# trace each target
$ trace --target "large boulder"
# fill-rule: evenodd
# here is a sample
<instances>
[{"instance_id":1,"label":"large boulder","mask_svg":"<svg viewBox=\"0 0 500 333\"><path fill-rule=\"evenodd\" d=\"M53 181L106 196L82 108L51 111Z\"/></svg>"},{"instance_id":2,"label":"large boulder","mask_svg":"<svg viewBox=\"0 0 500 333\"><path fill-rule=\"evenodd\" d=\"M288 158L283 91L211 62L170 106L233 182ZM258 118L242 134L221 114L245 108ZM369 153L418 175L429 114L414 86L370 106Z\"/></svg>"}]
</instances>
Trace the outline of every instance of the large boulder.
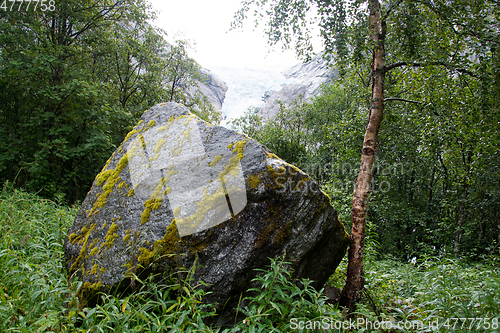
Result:
<instances>
[{"instance_id":1,"label":"large boulder","mask_svg":"<svg viewBox=\"0 0 500 333\"><path fill-rule=\"evenodd\" d=\"M243 134L218 126L211 126L187 111L186 107L173 103L158 104L145 112L140 121L110 158L94 182L78 213L73 225L69 230L64 247L68 273L77 275L84 283L79 293L83 302L92 305L96 292L129 287L131 274L162 272L180 266L190 268L196 265L194 279L208 283L206 301L229 310L236 304L241 294L249 288L258 268L265 269L270 258L286 253L286 257L292 264L294 278L311 278L317 288L322 287L345 254L348 237L328 198L308 175L274 155L267 148Z\"/></svg>"}]
</instances>

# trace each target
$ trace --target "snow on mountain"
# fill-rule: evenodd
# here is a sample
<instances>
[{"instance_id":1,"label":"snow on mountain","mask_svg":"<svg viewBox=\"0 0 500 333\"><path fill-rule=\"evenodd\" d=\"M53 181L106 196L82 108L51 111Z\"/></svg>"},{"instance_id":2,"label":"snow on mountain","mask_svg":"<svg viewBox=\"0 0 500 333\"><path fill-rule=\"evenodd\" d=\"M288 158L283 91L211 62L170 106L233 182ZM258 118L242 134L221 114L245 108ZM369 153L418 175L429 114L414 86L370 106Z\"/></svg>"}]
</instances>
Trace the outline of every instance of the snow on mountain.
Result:
<instances>
[{"instance_id":1,"label":"snow on mountain","mask_svg":"<svg viewBox=\"0 0 500 333\"><path fill-rule=\"evenodd\" d=\"M264 105L263 96L268 91L282 89L284 84L290 84L295 82L294 78L287 79L283 74L281 68L270 69L234 68L226 67L211 68L211 72L224 81L228 88L225 96L224 103L222 107L222 111L227 121L242 116L249 107L261 107Z\"/></svg>"},{"instance_id":2,"label":"snow on mountain","mask_svg":"<svg viewBox=\"0 0 500 333\"><path fill-rule=\"evenodd\" d=\"M211 72L221 79L228 87L222 108L222 112L227 121L241 116L251 107L259 109L258 113L266 119L274 117L279 110L279 105L275 100L280 100L287 104L301 95L306 101L317 94L322 84L330 81L336 75L336 71L332 71L327 67L327 62L319 55L308 62L298 64L289 69L277 68L258 69L246 68L217 67L211 68Z\"/></svg>"}]
</instances>

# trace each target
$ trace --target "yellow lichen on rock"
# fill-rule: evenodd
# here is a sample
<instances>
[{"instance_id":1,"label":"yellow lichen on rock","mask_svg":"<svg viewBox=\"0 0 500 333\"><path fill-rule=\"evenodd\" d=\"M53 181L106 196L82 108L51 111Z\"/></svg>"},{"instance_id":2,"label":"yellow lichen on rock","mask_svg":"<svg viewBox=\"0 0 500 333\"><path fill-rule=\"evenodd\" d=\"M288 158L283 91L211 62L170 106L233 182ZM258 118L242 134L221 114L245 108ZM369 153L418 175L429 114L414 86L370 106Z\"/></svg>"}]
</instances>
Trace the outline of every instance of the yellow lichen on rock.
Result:
<instances>
[{"instance_id":1,"label":"yellow lichen on rock","mask_svg":"<svg viewBox=\"0 0 500 333\"><path fill-rule=\"evenodd\" d=\"M223 184L227 183L226 177L229 173L232 177L237 177L240 173L240 162L245 155L243 154L244 148L245 143L246 145L246 140L242 140L234 144L234 148L232 152L237 155L232 156L228 164L225 166L223 171L218 175L217 179Z\"/></svg>"},{"instance_id":2,"label":"yellow lichen on rock","mask_svg":"<svg viewBox=\"0 0 500 333\"><path fill-rule=\"evenodd\" d=\"M190 138L190 134L191 128L189 128L185 130L181 133L184 135L185 140L189 140L191 142Z\"/></svg>"},{"instance_id":3,"label":"yellow lichen on rock","mask_svg":"<svg viewBox=\"0 0 500 333\"><path fill-rule=\"evenodd\" d=\"M222 155L218 155L214 157L213 161L209 163L209 166L212 167L216 165L223 157Z\"/></svg>"},{"instance_id":4,"label":"yellow lichen on rock","mask_svg":"<svg viewBox=\"0 0 500 333\"><path fill-rule=\"evenodd\" d=\"M239 154L233 156L225 167L223 171L218 175L217 179L222 182L225 183L227 182L226 176L231 173L231 176L236 177L239 175L240 171L239 168L240 156Z\"/></svg>"},{"instance_id":5,"label":"yellow lichen on rock","mask_svg":"<svg viewBox=\"0 0 500 333\"><path fill-rule=\"evenodd\" d=\"M116 232L118 228L118 225L114 223L109 227L109 228L107 233L105 237L105 241L101 246L101 247L106 246L107 249L109 250L113 244L114 241L118 236Z\"/></svg>"},{"instance_id":6,"label":"yellow lichen on rock","mask_svg":"<svg viewBox=\"0 0 500 333\"><path fill-rule=\"evenodd\" d=\"M124 154L121 158L117 164L116 168L104 171L99 174L96 178L96 182L102 182L106 181L102 189L103 192L98 196L93 206L88 215L89 217L95 213L98 208L102 208L106 202L107 198L114 188L116 183L122 179L118 176L128 164L128 154Z\"/></svg>"},{"instance_id":7,"label":"yellow lichen on rock","mask_svg":"<svg viewBox=\"0 0 500 333\"><path fill-rule=\"evenodd\" d=\"M160 208L162 203L163 189L165 187L165 183L169 180L164 177L162 177L159 182L155 187L150 198L144 204L145 209L141 215L141 225L147 222L152 211ZM166 178L169 178L171 174L169 170L169 176Z\"/></svg>"},{"instance_id":8,"label":"yellow lichen on rock","mask_svg":"<svg viewBox=\"0 0 500 333\"><path fill-rule=\"evenodd\" d=\"M99 266L96 264L94 264L90 272L91 276L93 273L93 275L97 275L98 273L97 271L99 270Z\"/></svg>"},{"instance_id":9,"label":"yellow lichen on rock","mask_svg":"<svg viewBox=\"0 0 500 333\"><path fill-rule=\"evenodd\" d=\"M167 130L173 123L175 120L175 115L172 115L169 119L166 125L162 126L158 128L158 132L163 132Z\"/></svg>"},{"instance_id":10,"label":"yellow lichen on rock","mask_svg":"<svg viewBox=\"0 0 500 333\"><path fill-rule=\"evenodd\" d=\"M91 245L90 248L92 248L92 249L89 254L88 256L90 256L88 257L92 256L96 255L98 251L98 247L93 247L93 249Z\"/></svg>"},{"instance_id":11,"label":"yellow lichen on rock","mask_svg":"<svg viewBox=\"0 0 500 333\"><path fill-rule=\"evenodd\" d=\"M87 240L90 233L95 227L97 225L93 224L89 228L87 225L83 226L79 233L77 234L74 233L69 236L69 241L73 244L75 244L77 241L80 246L84 241L86 241Z\"/></svg>"},{"instance_id":12,"label":"yellow lichen on rock","mask_svg":"<svg viewBox=\"0 0 500 333\"><path fill-rule=\"evenodd\" d=\"M256 174L258 175L249 175L248 180L248 186L253 189L257 188L261 181L261 174Z\"/></svg>"},{"instance_id":13,"label":"yellow lichen on rock","mask_svg":"<svg viewBox=\"0 0 500 333\"><path fill-rule=\"evenodd\" d=\"M151 213L151 212L153 209L157 209L161 206L162 200L160 199L148 199L144 204L145 209L141 215L141 225L147 222Z\"/></svg>"},{"instance_id":14,"label":"yellow lichen on rock","mask_svg":"<svg viewBox=\"0 0 500 333\"><path fill-rule=\"evenodd\" d=\"M153 151L158 155L163 145L167 142L166 138L162 137L164 138L160 138L156 143ZM157 159L156 155L155 158L156 159Z\"/></svg>"},{"instance_id":15,"label":"yellow lichen on rock","mask_svg":"<svg viewBox=\"0 0 500 333\"><path fill-rule=\"evenodd\" d=\"M171 153L173 157L178 156L182 151L182 146L176 149L176 147L172 148L172 152Z\"/></svg>"},{"instance_id":16,"label":"yellow lichen on rock","mask_svg":"<svg viewBox=\"0 0 500 333\"><path fill-rule=\"evenodd\" d=\"M152 119L148 124L143 130L143 131L148 129L154 126L155 126L155 120Z\"/></svg>"},{"instance_id":17,"label":"yellow lichen on rock","mask_svg":"<svg viewBox=\"0 0 500 333\"><path fill-rule=\"evenodd\" d=\"M128 141L131 136L133 136L133 135L138 133L137 129L134 128L133 130L128 133L123 142L123 145ZM139 121L139 124L135 127L137 127L142 123L142 119L140 123Z\"/></svg>"},{"instance_id":18,"label":"yellow lichen on rock","mask_svg":"<svg viewBox=\"0 0 500 333\"><path fill-rule=\"evenodd\" d=\"M216 193L210 194L205 191L204 195L200 201L196 203L197 209L195 213L189 216L185 217L181 219L177 218L177 222L180 234L188 234L193 233L207 215L210 210L211 213L218 214L214 210L215 207L219 207L219 209L227 209L226 198L226 194L222 186L219 186L215 192ZM174 211L174 217L175 215L175 209ZM180 212L180 208L178 207Z\"/></svg>"},{"instance_id":19,"label":"yellow lichen on rock","mask_svg":"<svg viewBox=\"0 0 500 333\"><path fill-rule=\"evenodd\" d=\"M161 259L163 256L175 253L175 248L176 244L179 240L176 224L176 220L174 218L168 228L167 226L166 232L163 238L157 240L154 244L151 250L143 247L139 248L140 254L137 259L140 264L144 267L146 267L152 263Z\"/></svg>"},{"instance_id":20,"label":"yellow lichen on rock","mask_svg":"<svg viewBox=\"0 0 500 333\"><path fill-rule=\"evenodd\" d=\"M75 260L69 270L70 275L74 273L78 268L79 265L81 261L85 258L87 250L87 244L89 236L96 226L96 224L92 224L90 227L84 226L81 230L79 234L79 235L74 236L72 240L69 241L73 243L77 242L82 246L80 250L79 255ZM82 264L82 276L84 273L84 268ZM71 238L71 234L70 237Z\"/></svg>"},{"instance_id":21,"label":"yellow lichen on rock","mask_svg":"<svg viewBox=\"0 0 500 333\"><path fill-rule=\"evenodd\" d=\"M186 115L182 115L178 118L186 118L186 120L184 122L184 126L187 126L191 120L196 120L197 117L194 114L190 113Z\"/></svg>"},{"instance_id":22,"label":"yellow lichen on rock","mask_svg":"<svg viewBox=\"0 0 500 333\"><path fill-rule=\"evenodd\" d=\"M160 153L159 151L155 156L150 158L149 161L152 162L157 160L161 154Z\"/></svg>"},{"instance_id":23,"label":"yellow lichen on rock","mask_svg":"<svg viewBox=\"0 0 500 333\"><path fill-rule=\"evenodd\" d=\"M267 152L266 150L266 154L269 158L274 159L276 159L282 161L282 159L278 157L278 156L273 153Z\"/></svg>"},{"instance_id":24,"label":"yellow lichen on rock","mask_svg":"<svg viewBox=\"0 0 500 333\"><path fill-rule=\"evenodd\" d=\"M126 233L127 234L123 237L122 242L123 244L127 242L130 239L131 235L130 230L127 230Z\"/></svg>"},{"instance_id":25,"label":"yellow lichen on rock","mask_svg":"<svg viewBox=\"0 0 500 333\"><path fill-rule=\"evenodd\" d=\"M96 185L100 186L103 182L104 183L114 171L113 169L111 169L103 171L97 175L96 180Z\"/></svg>"},{"instance_id":26,"label":"yellow lichen on rock","mask_svg":"<svg viewBox=\"0 0 500 333\"><path fill-rule=\"evenodd\" d=\"M181 212L181 208L180 207L176 207L173 212L174 216L177 217L179 216Z\"/></svg>"},{"instance_id":27,"label":"yellow lichen on rock","mask_svg":"<svg viewBox=\"0 0 500 333\"><path fill-rule=\"evenodd\" d=\"M243 153L244 149L244 145L245 145L247 141L246 139L244 140L239 141L234 144L234 149L231 151L234 153L238 153L240 160L244 157Z\"/></svg>"}]
</instances>

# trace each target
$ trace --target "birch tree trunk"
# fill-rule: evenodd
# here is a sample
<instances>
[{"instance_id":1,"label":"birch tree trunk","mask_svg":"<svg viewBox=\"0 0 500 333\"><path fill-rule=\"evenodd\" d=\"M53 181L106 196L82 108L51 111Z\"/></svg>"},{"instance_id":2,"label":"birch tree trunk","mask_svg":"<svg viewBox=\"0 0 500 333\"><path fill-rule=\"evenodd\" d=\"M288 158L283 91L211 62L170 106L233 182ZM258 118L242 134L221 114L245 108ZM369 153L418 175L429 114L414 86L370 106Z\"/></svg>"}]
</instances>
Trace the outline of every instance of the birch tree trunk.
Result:
<instances>
[{"instance_id":1,"label":"birch tree trunk","mask_svg":"<svg viewBox=\"0 0 500 333\"><path fill-rule=\"evenodd\" d=\"M460 202L458 220L457 227L455 233L455 239L453 248L454 252L454 257L458 259L460 252L460 245L461 239L463 232L463 226L465 218L465 205L467 197L467 185L466 180L464 180L463 191L462 199Z\"/></svg>"},{"instance_id":2,"label":"birch tree trunk","mask_svg":"<svg viewBox=\"0 0 500 333\"><path fill-rule=\"evenodd\" d=\"M370 28L372 35L373 48L372 63L372 88L371 107L363 145L360 170L354 188L352 207L352 228L350 238L350 246L348 254L348 265L346 283L341 295L340 305L348 308L350 314L356 310L356 303L360 300L364 285L363 259L366 223L366 213L369 195L371 191L370 187L378 134L383 115L384 107L385 51L384 47L385 35L385 23L381 16L381 8L379 0L368 0L370 15Z\"/></svg>"}]
</instances>

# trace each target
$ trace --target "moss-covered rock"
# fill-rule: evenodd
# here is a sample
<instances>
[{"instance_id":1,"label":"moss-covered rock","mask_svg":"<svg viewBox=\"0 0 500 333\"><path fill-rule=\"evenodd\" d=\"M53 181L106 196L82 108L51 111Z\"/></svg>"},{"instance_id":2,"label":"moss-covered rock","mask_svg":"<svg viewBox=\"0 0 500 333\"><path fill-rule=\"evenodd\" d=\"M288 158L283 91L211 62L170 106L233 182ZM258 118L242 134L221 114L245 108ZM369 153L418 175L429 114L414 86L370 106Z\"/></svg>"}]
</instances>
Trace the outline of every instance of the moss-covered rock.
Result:
<instances>
[{"instance_id":1,"label":"moss-covered rock","mask_svg":"<svg viewBox=\"0 0 500 333\"><path fill-rule=\"evenodd\" d=\"M349 237L327 197L307 174L282 160L260 144L244 135L219 126L210 126L192 114L183 106L174 103L158 104L145 112L142 118L107 162L85 199L65 242L66 267L69 274L75 274L85 282L79 294L84 304L92 304L97 291L107 291L130 286L130 272L138 275L166 271L179 265L189 268L196 262L195 279L208 283L206 301L217 304L227 315L240 299L240 294L251 287L256 268L265 268L269 263L269 258L285 253L294 270L294 278L311 278L317 288L322 287L345 253Z\"/></svg>"}]
</instances>

